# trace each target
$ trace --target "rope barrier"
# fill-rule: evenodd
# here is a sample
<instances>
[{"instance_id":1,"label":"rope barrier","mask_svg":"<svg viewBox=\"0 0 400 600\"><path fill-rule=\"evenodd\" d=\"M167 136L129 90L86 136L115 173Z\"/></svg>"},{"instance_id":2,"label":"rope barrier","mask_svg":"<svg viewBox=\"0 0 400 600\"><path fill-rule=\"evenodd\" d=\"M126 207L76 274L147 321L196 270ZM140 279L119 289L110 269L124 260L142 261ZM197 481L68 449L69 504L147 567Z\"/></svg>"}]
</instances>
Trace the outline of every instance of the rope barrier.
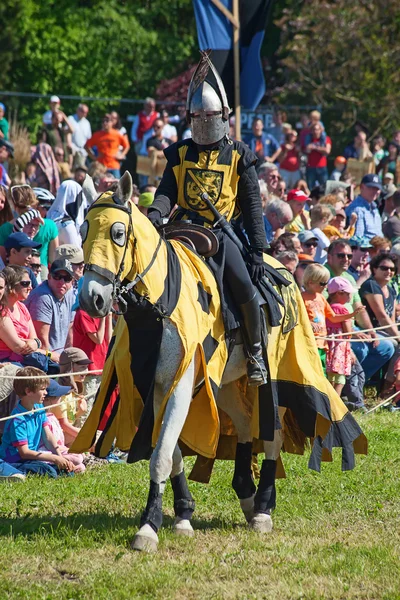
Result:
<instances>
[{"instance_id":1,"label":"rope barrier","mask_svg":"<svg viewBox=\"0 0 400 600\"><path fill-rule=\"evenodd\" d=\"M354 334L355 333L364 333L373 331L377 331L389 328L397 324L393 323L383 326L379 326L379 327L360 330L355 330L351 332L343 332L335 334L331 334L330 339L331 337L335 337L347 335L349 336ZM318 339L327 339L322 336L315 336L317 340Z\"/></svg>"},{"instance_id":2,"label":"rope barrier","mask_svg":"<svg viewBox=\"0 0 400 600\"><path fill-rule=\"evenodd\" d=\"M8 375L1 375L1 368L0 370L0 379L16 379L20 380L27 379L42 379L43 377L52 378L66 377L70 376L81 375L89 375L98 374L103 372L103 370L93 370L89 371L87 370L79 372L62 373L50 375L44 374L46 375L30 376L24 376ZM6 362L2 364L7 364Z\"/></svg>"},{"instance_id":3,"label":"rope barrier","mask_svg":"<svg viewBox=\"0 0 400 600\"><path fill-rule=\"evenodd\" d=\"M68 404L71 402L77 402L82 400L86 400L90 398L95 396L97 392L95 392L85 396L80 395L74 398L60 402L41 408L36 409L7 416L7 417L0 418L0 422L2 422L19 417L33 414L51 409L51 408L63 406Z\"/></svg>"},{"instance_id":4,"label":"rope barrier","mask_svg":"<svg viewBox=\"0 0 400 600\"><path fill-rule=\"evenodd\" d=\"M390 404L394 398L400 394L400 390L398 391L397 391L392 395L388 398L377 405L371 409L368 410L363 416L367 414L369 414L386 405Z\"/></svg>"}]
</instances>

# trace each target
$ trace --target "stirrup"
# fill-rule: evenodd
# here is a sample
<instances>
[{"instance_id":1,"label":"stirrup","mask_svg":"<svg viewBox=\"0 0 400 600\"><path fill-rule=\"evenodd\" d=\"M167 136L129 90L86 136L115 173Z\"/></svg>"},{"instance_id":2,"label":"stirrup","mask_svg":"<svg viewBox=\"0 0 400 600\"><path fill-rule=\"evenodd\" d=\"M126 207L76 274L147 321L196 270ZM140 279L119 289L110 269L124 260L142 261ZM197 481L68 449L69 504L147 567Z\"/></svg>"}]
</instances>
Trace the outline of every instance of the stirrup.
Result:
<instances>
[{"instance_id":1,"label":"stirrup","mask_svg":"<svg viewBox=\"0 0 400 600\"><path fill-rule=\"evenodd\" d=\"M267 383L267 371L263 357L261 352L254 355L250 355L247 361L247 369L248 385L256 387L263 385Z\"/></svg>"}]
</instances>

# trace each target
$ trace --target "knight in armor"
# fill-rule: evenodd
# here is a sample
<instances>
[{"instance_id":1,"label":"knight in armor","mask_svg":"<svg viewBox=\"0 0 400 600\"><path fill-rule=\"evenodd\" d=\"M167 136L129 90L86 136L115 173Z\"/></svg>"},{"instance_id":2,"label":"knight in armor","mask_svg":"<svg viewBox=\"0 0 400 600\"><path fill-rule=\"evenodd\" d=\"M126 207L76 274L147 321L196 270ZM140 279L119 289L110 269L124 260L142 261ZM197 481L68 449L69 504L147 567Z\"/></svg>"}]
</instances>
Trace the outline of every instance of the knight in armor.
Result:
<instances>
[{"instance_id":1,"label":"knight in armor","mask_svg":"<svg viewBox=\"0 0 400 600\"><path fill-rule=\"evenodd\" d=\"M152 205L148 212L148 218L157 227L162 225L164 217L168 217L177 203L178 207L172 218L186 220L213 229L215 218L200 195L206 192L217 210L229 221L241 216L249 244L247 256L243 257L238 247L230 237L220 230L215 229L223 240L225 254L224 277L241 312L245 333L248 358L247 365L249 385L257 386L266 382L266 369L262 352L260 308L253 283L262 279L264 275L263 249L267 248L259 186L255 166L258 157L243 143L229 138L229 107L224 87L217 71L205 52L191 80L187 98L187 119L191 126L192 138L180 141L165 149L164 153L167 160L167 165Z\"/></svg>"}]
</instances>

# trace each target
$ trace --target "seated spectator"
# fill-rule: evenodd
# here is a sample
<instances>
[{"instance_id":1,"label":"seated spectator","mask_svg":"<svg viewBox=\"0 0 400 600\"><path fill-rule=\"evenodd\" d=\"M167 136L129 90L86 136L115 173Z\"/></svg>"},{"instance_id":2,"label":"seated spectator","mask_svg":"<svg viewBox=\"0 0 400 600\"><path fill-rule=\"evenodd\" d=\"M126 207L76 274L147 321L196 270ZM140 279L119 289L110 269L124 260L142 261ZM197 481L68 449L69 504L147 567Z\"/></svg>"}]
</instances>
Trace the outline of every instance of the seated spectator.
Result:
<instances>
[{"instance_id":1,"label":"seated spectator","mask_svg":"<svg viewBox=\"0 0 400 600\"><path fill-rule=\"evenodd\" d=\"M48 351L52 360L59 363L59 354L69 343L71 338L70 329L73 318L72 308L74 301L74 294L72 290L72 283L74 275L71 263L65 259L58 259L51 264L48 280L39 285L29 296L26 305L31 315L37 335L41 342L44 350Z\"/></svg>"},{"instance_id":2,"label":"seated spectator","mask_svg":"<svg viewBox=\"0 0 400 600\"><path fill-rule=\"evenodd\" d=\"M162 132L162 136L165 138L170 139L174 144L177 140L178 142L178 137L177 130L175 126L170 124L169 119L169 115L168 111L164 109L164 110L161 111L161 119L163 120L164 126Z\"/></svg>"},{"instance_id":3,"label":"seated spectator","mask_svg":"<svg viewBox=\"0 0 400 600\"><path fill-rule=\"evenodd\" d=\"M35 289L38 284L35 276L33 272L30 268L30 262L32 254L32 249L40 249L41 245L30 239L24 232L10 234L4 244L6 252L6 261L9 265L25 267L25 268L29 275L32 288Z\"/></svg>"},{"instance_id":4,"label":"seated spectator","mask_svg":"<svg viewBox=\"0 0 400 600\"><path fill-rule=\"evenodd\" d=\"M61 471L74 472L74 466L66 457L62 456L61 450L57 448L57 442L50 430L48 421L43 406L43 401L46 395L46 390L50 381L44 372L33 367L26 367L17 371L16 378L14 382L14 390L19 397L19 401L11 414L20 416L7 421L4 431L0 448L0 457L23 473L29 473L57 478ZM47 451L38 451L42 443L46 446ZM33 410L38 412L26 414L20 414Z\"/></svg>"},{"instance_id":5,"label":"seated spectator","mask_svg":"<svg viewBox=\"0 0 400 600\"><path fill-rule=\"evenodd\" d=\"M82 248L75 246L71 244L65 244L58 247L55 253L55 260L61 259L65 259L69 260L72 266L73 271L74 275L74 279L77 283L83 276L84 266L84 257Z\"/></svg>"},{"instance_id":6,"label":"seated spectator","mask_svg":"<svg viewBox=\"0 0 400 600\"><path fill-rule=\"evenodd\" d=\"M25 170L25 182L30 185L35 185L36 173L36 166L34 162L33 161L29 161L26 165Z\"/></svg>"},{"instance_id":7,"label":"seated spectator","mask_svg":"<svg viewBox=\"0 0 400 600\"><path fill-rule=\"evenodd\" d=\"M54 379L50 379L49 385L47 389L47 395L43 401L44 408L51 407L53 409L47 410L46 414L48 422L48 426L53 435L56 440L58 449L61 451L61 455L66 457L75 467L74 472L77 473L81 473L85 471L85 467L83 463L83 454L77 454L69 453L68 448L65 443L65 438L63 430L58 419L52 410L59 408L53 405L63 403L62 397L69 395L72 389L71 386L64 386L57 383ZM46 451L46 447L41 443L39 450Z\"/></svg>"},{"instance_id":8,"label":"seated spectator","mask_svg":"<svg viewBox=\"0 0 400 600\"><path fill-rule=\"evenodd\" d=\"M386 254L390 252L392 244L391 244L390 240L384 237L380 236L375 236L369 240L371 246L369 250L369 255L371 259L380 254Z\"/></svg>"},{"instance_id":9,"label":"seated spectator","mask_svg":"<svg viewBox=\"0 0 400 600\"><path fill-rule=\"evenodd\" d=\"M395 213L394 197L397 191L397 187L392 183L383 186L382 195L381 197L384 203L382 214L381 216L383 225L391 216L393 216Z\"/></svg>"},{"instance_id":10,"label":"seated spectator","mask_svg":"<svg viewBox=\"0 0 400 600\"><path fill-rule=\"evenodd\" d=\"M335 159L334 164L334 169L331 174L330 177L331 180L340 181L342 175L346 167L347 161L345 157L341 156L337 156Z\"/></svg>"},{"instance_id":11,"label":"seated spectator","mask_svg":"<svg viewBox=\"0 0 400 600\"><path fill-rule=\"evenodd\" d=\"M76 373L76 375L68 375L59 378L60 385L72 387L72 392L65 398L62 406L53 408L53 412L58 419L65 436L65 440L66 446L70 446L78 434L80 429L80 418L87 415L88 407L86 400L82 396L86 374L82 374L91 363L84 351L78 348L71 347L62 352L60 359L60 373Z\"/></svg>"},{"instance_id":12,"label":"seated spectator","mask_svg":"<svg viewBox=\"0 0 400 600\"><path fill-rule=\"evenodd\" d=\"M346 212L342 209L336 209L333 217L329 224L330 227L335 229L338 233L340 238L344 238L353 237L355 229L354 225L357 220L357 217L355 213L351 214L349 222L349 227L346 228Z\"/></svg>"},{"instance_id":13,"label":"seated spectator","mask_svg":"<svg viewBox=\"0 0 400 600\"><path fill-rule=\"evenodd\" d=\"M154 122L153 129L153 135L147 140L146 145L147 150L149 157L153 151L155 152L157 157L162 158L164 157L163 150L172 144L172 140L163 136L164 124L163 119L159 118Z\"/></svg>"},{"instance_id":14,"label":"seated spectator","mask_svg":"<svg viewBox=\"0 0 400 600\"><path fill-rule=\"evenodd\" d=\"M352 256L348 271L357 283L358 289L371 275L369 264L369 252L372 247L369 240L352 236L349 241L352 252Z\"/></svg>"},{"instance_id":15,"label":"seated spectator","mask_svg":"<svg viewBox=\"0 0 400 600\"><path fill-rule=\"evenodd\" d=\"M316 255L318 244L318 239L311 230L305 230L307 231L300 232L298 236L300 243L301 243L302 251L299 256L299 260L311 260L316 262Z\"/></svg>"},{"instance_id":16,"label":"seated spectator","mask_svg":"<svg viewBox=\"0 0 400 600\"><path fill-rule=\"evenodd\" d=\"M384 148L386 143L386 139L381 135L377 135L372 141L371 146L371 150L373 155L374 161L376 166L378 166L382 159L386 156L386 152Z\"/></svg>"},{"instance_id":17,"label":"seated spectator","mask_svg":"<svg viewBox=\"0 0 400 600\"><path fill-rule=\"evenodd\" d=\"M330 244L330 240L323 231L329 224L333 217L332 209L327 205L323 205L317 204L310 210L311 230L318 242L317 250L315 256L315 261L321 264L325 264L327 257L327 250Z\"/></svg>"},{"instance_id":18,"label":"seated spectator","mask_svg":"<svg viewBox=\"0 0 400 600\"><path fill-rule=\"evenodd\" d=\"M282 200L286 201L287 200L286 185L285 181L282 179L280 179L278 183L277 192L277 197Z\"/></svg>"},{"instance_id":19,"label":"seated spectator","mask_svg":"<svg viewBox=\"0 0 400 600\"><path fill-rule=\"evenodd\" d=\"M0 332L0 362L16 362L22 365L24 361L24 356L37 352L44 353L41 347L41 343L38 337L29 312L24 303L32 290L31 283L28 273L25 268L16 266L5 267L3 272L0 276L3 287L1 303ZM4 295L4 281L7 292L6 298Z\"/></svg>"},{"instance_id":20,"label":"seated spectator","mask_svg":"<svg viewBox=\"0 0 400 600\"><path fill-rule=\"evenodd\" d=\"M0 103L0 138L6 140L8 140L9 136L9 125L8 120L4 117L6 109L5 105L2 103Z\"/></svg>"},{"instance_id":21,"label":"seated spectator","mask_svg":"<svg viewBox=\"0 0 400 600\"><path fill-rule=\"evenodd\" d=\"M327 377L338 394L341 395L343 388L346 383L346 377L350 376L351 372L352 354L349 340L352 336L340 337L340 332L349 333L352 331L351 320L346 320L340 323L333 323L328 317L327 322L327 332L328 336L336 336L328 340L327 363ZM345 315L349 316L349 311L345 304L349 303L352 293L355 291L350 284L349 281L342 277L333 277L328 283L328 301L332 309L336 315Z\"/></svg>"},{"instance_id":22,"label":"seated spectator","mask_svg":"<svg viewBox=\"0 0 400 600\"><path fill-rule=\"evenodd\" d=\"M40 253L37 249L32 249L32 253L30 261L30 267L29 267L35 276L38 284L42 283L41 276L41 266Z\"/></svg>"},{"instance_id":23,"label":"seated spectator","mask_svg":"<svg viewBox=\"0 0 400 600\"><path fill-rule=\"evenodd\" d=\"M386 253L375 256L370 262L371 276L360 288L360 294L362 301L366 308L373 326L376 327L388 325L387 328L378 332L378 336L386 338L392 336L399 336L399 331L395 320L396 308L396 295L394 287L391 284L391 278L397 274L397 257ZM388 340L393 346L394 353L388 367L385 385L386 389L391 389L397 378L397 384L400 385L400 347L396 339Z\"/></svg>"},{"instance_id":24,"label":"seated spectator","mask_svg":"<svg viewBox=\"0 0 400 600\"><path fill-rule=\"evenodd\" d=\"M357 216L354 235L358 237L364 237L371 238L377 235L382 237L382 226L381 217L377 207L376 202L381 191L382 187L378 176L374 174L368 174L363 177L360 186L360 193L355 200L348 205L345 212L348 218L354 212Z\"/></svg>"},{"instance_id":25,"label":"seated spectator","mask_svg":"<svg viewBox=\"0 0 400 600\"><path fill-rule=\"evenodd\" d=\"M394 213L387 220L383 225L383 233L385 237L392 241L399 237L400 237L400 190L394 193L392 197L393 207Z\"/></svg>"},{"instance_id":26,"label":"seated spectator","mask_svg":"<svg viewBox=\"0 0 400 600\"><path fill-rule=\"evenodd\" d=\"M106 166L108 172L112 173L116 178L120 178L120 162L124 160L129 150L130 145L125 136L121 135L118 131L113 128L112 120L110 115L106 114L103 118L102 123L102 129L94 133L90 139L85 143L85 149L88 153L90 159L94 161L98 161ZM97 147L97 154L96 156L91 148ZM122 152L118 149L122 147Z\"/></svg>"},{"instance_id":27,"label":"seated spectator","mask_svg":"<svg viewBox=\"0 0 400 600\"><path fill-rule=\"evenodd\" d=\"M269 196L277 196L278 186L280 179L279 172L277 166L272 163L267 162L262 164L258 171L258 175L259 179L265 181L267 188Z\"/></svg>"},{"instance_id":28,"label":"seated spectator","mask_svg":"<svg viewBox=\"0 0 400 600\"><path fill-rule=\"evenodd\" d=\"M286 231L293 233L297 233L310 228L310 224L309 213L305 208L308 198L305 193L297 189L289 190L287 197L287 201L293 213L293 219L286 227Z\"/></svg>"},{"instance_id":29,"label":"seated spectator","mask_svg":"<svg viewBox=\"0 0 400 600\"><path fill-rule=\"evenodd\" d=\"M56 146L53 150L56 161L59 169L60 177L61 181L64 181L72 177L71 168L70 164L65 159L65 152L61 146Z\"/></svg>"},{"instance_id":30,"label":"seated spectator","mask_svg":"<svg viewBox=\"0 0 400 600\"><path fill-rule=\"evenodd\" d=\"M310 189L308 187L307 182L303 179L299 179L296 183L294 187L294 189L298 189L304 192L309 198L309 203L312 201L315 196L313 193L314 190L320 189L318 185L316 188L314 188L310 193ZM323 193L322 188L320 194L322 197ZM319 198L316 198L316 202L317 202Z\"/></svg>"},{"instance_id":31,"label":"seated spectator","mask_svg":"<svg viewBox=\"0 0 400 600\"><path fill-rule=\"evenodd\" d=\"M58 166L52 149L50 144L40 143L36 145L36 149L32 157L32 160L36 167L34 185L48 190L55 195L60 185L60 179Z\"/></svg>"},{"instance_id":32,"label":"seated spectator","mask_svg":"<svg viewBox=\"0 0 400 600\"><path fill-rule=\"evenodd\" d=\"M294 251L296 254L300 254L302 249L300 242L296 234L291 234L290 232L286 232L271 242L270 249L270 254L276 258L277 254L286 250Z\"/></svg>"},{"instance_id":33,"label":"seated spectator","mask_svg":"<svg viewBox=\"0 0 400 600\"><path fill-rule=\"evenodd\" d=\"M85 380L84 391L85 395L93 394L93 397L87 399L89 413L93 405L95 397L94 396L100 386L101 378L101 372L90 374L91 371L103 371L108 349L112 334L112 317L111 312L107 317L97 318L89 316L86 312L79 308L76 312L73 324L73 346L84 351L88 358L91 362L88 366L89 373ZM84 421L82 417L81 425Z\"/></svg>"},{"instance_id":34,"label":"seated spectator","mask_svg":"<svg viewBox=\"0 0 400 600\"><path fill-rule=\"evenodd\" d=\"M280 151L280 146L276 139L270 134L263 132L264 126L263 120L257 117L253 120L252 127L252 133L245 140L246 143L255 154L258 160L256 166L257 167L261 166L264 162L274 163L277 155Z\"/></svg>"},{"instance_id":35,"label":"seated spectator","mask_svg":"<svg viewBox=\"0 0 400 600\"><path fill-rule=\"evenodd\" d=\"M75 167L73 172L74 174L74 179L81 187L88 173L88 170L86 166L82 165Z\"/></svg>"},{"instance_id":36,"label":"seated spectator","mask_svg":"<svg viewBox=\"0 0 400 600\"><path fill-rule=\"evenodd\" d=\"M13 215L9 200L8 198L7 189L5 186L0 184L0 228L5 223L13 221Z\"/></svg>"},{"instance_id":37,"label":"seated spectator","mask_svg":"<svg viewBox=\"0 0 400 600\"><path fill-rule=\"evenodd\" d=\"M297 131L293 130L285 135L285 143L280 146L280 150L275 159L279 162L279 168L280 174L289 189L294 189L297 181L301 178L300 167L300 152L297 143L297 136L298 138Z\"/></svg>"},{"instance_id":38,"label":"seated spectator","mask_svg":"<svg viewBox=\"0 0 400 600\"><path fill-rule=\"evenodd\" d=\"M372 330L373 328L371 321L367 312L363 311L357 314L357 324L363 329L369 330L368 334L358 332L358 328L354 327L353 339L361 340L352 344L352 349L363 369L367 381L389 361L393 355L394 349L389 340L385 340L376 332ZM332 242L328 250L328 258L326 266L330 273L331 277L340 276L346 278L350 283L353 289L356 289L356 282L352 276L347 270L350 264L352 257L352 252L348 241L339 239ZM360 294L356 291L352 295L350 302L348 306L349 312L362 306Z\"/></svg>"},{"instance_id":39,"label":"seated spectator","mask_svg":"<svg viewBox=\"0 0 400 600\"><path fill-rule=\"evenodd\" d=\"M281 252L277 254L275 258L284 265L289 272L294 275L299 262L298 254L294 251L290 251L286 250Z\"/></svg>"},{"instance_id":40,"label":"seated spectator","mask_svg":"<svg viewBox=\"0 0 400 600\"><path fill-rule=\"evenodd\" d=\"M265 209L264 222L264 226L268 243L270 242L284 232L284 228L292 221L293 217L292 209L290 207L287 202L285 202L279 199L275 199L268 202Z\"/></svg>"},{"instance_id":41,"label":"seated spectator","mask_svg":"<svg viewBox=\"0 0 400 600\"><path fill-rule=\"evenodd\" d=\"M53 220L58 230L58 234L59 244L70 244L81 247L81 239L79 229L84 219L84 212L87 206L87 201L83 194L81 186L76 181L68 180L61 184L57 192L56 198L48 212L48 218Z\"/></svg>"},{"instance_id":42,"label":"seated spectator","mask_svg":"<svg viewBox=\"0 0 400 600\"><path fill-rule=\"evenodd\" d=\"M0 459L0 483L7 482L20 482L25 481L26 477L23 473L11 465Z\"/></svg>"},{"instance_id":43,"label":"seated spectator","mask_svg":"<svg viewBox=\"0 0 400 600\"><path fill-rule=\"evenodd\" d=\"M301 260L303 261L299 261L297 266L295 270L294 276L296 283L298 287L301 291L304 291L304 287L303 282L305 269L310 265L313 264L318 264L313 261L309 260Z\"/></svg>"}]
</instances>

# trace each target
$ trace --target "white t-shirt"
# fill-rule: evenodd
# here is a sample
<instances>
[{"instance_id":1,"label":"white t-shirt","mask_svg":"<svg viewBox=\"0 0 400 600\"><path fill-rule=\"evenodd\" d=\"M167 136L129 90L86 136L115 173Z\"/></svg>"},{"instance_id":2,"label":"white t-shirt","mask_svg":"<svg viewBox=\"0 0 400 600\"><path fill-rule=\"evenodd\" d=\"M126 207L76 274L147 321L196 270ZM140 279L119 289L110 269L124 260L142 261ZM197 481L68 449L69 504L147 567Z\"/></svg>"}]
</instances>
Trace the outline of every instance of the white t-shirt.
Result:
<instances>
[{"instance_id":1,"label":"white t-shirt","mask_svg":"<svg viewBox=\"0 0 400 600\"><path fill-rule=\"evenodd\" d=\"M59 245L67 244L71 244L80 248L82 246L82 242L81 237L78 233L75 224L71 219L66 221L60 221L56 222L58 230Z\"/></svg>"},{"instance_id":2,"label":"white t-shirt","mask_svg":"<svg viewBox=\"0 0 400 600\"><path fill-rule=\"evenodd\" d=\"M315 257L315 261L321 264L325 264L327 260L327 249L330 244L330 240L323 232L320 228L312 228L312 232L318 240L318 245Z\"/></svg>"},{"instance_id":3,"label":"white t-shirt","mask_svg":"<svg viewBox=\"0 0 400 600\"><path fill-rule=\"evenodd\" d=\"M85 144L92 136L92 132L90 123L86 117L78 119L76 114L68 116L68 120L70 123L73 130L72 137L73 150L75 152L80 151L85 157L88 153L84 149Z\"/></svg>"},{"instance_id":4,"label":"white t-shirt","mask_svg":"<svg viewBox=\"0 0 400 600\"><path fill-rule=\"evenodd\" d=\"M177 131L175 126L169 124L165 124L162 131L162 136L165 138L170 139L177 138Z\"/></svg>"}]
</instances>

